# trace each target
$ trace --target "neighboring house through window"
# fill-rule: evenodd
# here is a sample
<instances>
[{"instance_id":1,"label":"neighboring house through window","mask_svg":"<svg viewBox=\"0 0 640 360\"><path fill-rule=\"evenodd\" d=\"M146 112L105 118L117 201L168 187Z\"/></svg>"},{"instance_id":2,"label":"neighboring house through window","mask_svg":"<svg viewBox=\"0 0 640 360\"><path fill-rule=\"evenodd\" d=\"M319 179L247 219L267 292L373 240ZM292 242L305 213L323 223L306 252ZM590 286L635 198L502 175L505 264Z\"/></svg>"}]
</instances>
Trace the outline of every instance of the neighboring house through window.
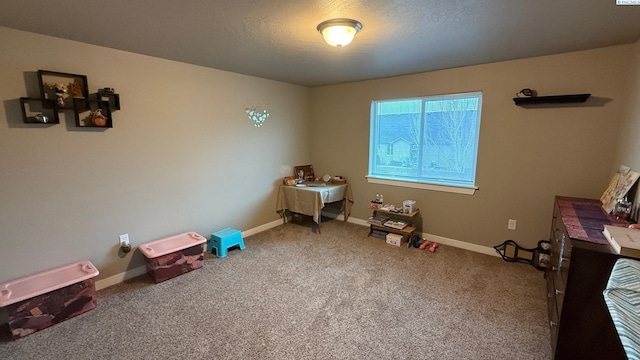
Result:
<instances>
[{"instance_id":1,"label":"neighboring house through window","mask_svg":"<svg viewBox=\"0 0 640 360\"><path fill-rule=\"evenodd\" d=\"M475 181L482 100L482 92L467 93L417 98L373 101L371 107L370 153L368 178L370 182L457 192L472 194L476 188Z\"/></svg>"}]
</instances>

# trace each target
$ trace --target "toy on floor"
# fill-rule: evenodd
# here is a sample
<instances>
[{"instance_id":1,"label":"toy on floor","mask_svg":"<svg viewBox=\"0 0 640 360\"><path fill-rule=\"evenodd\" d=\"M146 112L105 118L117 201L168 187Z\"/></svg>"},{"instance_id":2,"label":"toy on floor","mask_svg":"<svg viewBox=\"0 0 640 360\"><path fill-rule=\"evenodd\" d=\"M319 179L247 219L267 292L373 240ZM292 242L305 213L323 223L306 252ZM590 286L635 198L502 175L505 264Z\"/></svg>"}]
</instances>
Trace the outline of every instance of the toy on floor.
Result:
<instances>
[{"instance_id":1,"label":"toy on floor","mask_svg":"<svg viewBox=\"0 0 640 360\"><path fill-rule=\"evenodd\" d=\"M428 248L428 251L432 252L432 253L436 251L436 248L440 245L436 242L430 242L429 240L425 239L424 238L424 242L419 246L419 249L423 250Z\"/></svg>"},{"instance_id":2,"label":"toy on floor","mask_svg":"<svg viewBox=\"0 0 640 360\"><path fill-rule=\"evenodd\" d=\"M428 250L433 253L437 250L435 249L440 245L436 242L432 242L432 243Z\"/></svg>"},{"instance_id":3,"label":"toy on floor","mask_svg":"<svg viewBox=\"0 0 640 360\"><path fill-rule=\"evenodd\" d=\"M412 239L411 245L415 248L419 248L421 244L421 240L419 236L418 235L414 235L413 240Z\"/></svg>"},{"instance_id":4,"label":"toy on floor","mask_svg":"<svg viewBox=\"0 0 640 360\"><path fill-rule=\"evenodd\" d=\"M521 262L530 264L540 270L545 270L550 259L551 255L551 245L549 241L543 240L538 241L536 248L524 248L520 246L513 240L507 240L500 244L493 247L506 262Z\"/></svg>"}]
</instances>

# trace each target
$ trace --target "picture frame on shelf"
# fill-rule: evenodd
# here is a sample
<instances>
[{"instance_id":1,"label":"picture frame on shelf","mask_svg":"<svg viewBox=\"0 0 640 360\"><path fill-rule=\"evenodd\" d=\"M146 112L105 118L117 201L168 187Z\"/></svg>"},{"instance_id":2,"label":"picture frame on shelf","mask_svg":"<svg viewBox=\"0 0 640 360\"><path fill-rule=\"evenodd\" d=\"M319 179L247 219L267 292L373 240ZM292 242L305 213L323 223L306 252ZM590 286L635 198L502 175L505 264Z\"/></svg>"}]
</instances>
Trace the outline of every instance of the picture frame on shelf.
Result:
<instances>
[{"instance_id":1,"label":"picture frame on shelf","mask_svg":"<svg viewBox=\"0 0 640 360\"><path fill-rule=\"evenodd\" d=\"M23 122L33 124L42 124L46 125L51 124L59 124L59 118L58 113L55 107L55 100L45 100L38 98L33 98L21 97L20 100ZM46 102L48 106L44 106L42 102Z\"/></svg>"},{"instance_id":2,"label":"picture frame on shelf","mask_svg":"<svg viewBox=\"0 0 640 360\"><path fill-rule=\"evenodd\" d=\"M60 110L71 109L75 109L74 99L89 99L87 76L83 75L43 70L38 70L38 76L40 95L43 107L50 107L52 100L56 109Z\"/></svg>"}]
</instances>

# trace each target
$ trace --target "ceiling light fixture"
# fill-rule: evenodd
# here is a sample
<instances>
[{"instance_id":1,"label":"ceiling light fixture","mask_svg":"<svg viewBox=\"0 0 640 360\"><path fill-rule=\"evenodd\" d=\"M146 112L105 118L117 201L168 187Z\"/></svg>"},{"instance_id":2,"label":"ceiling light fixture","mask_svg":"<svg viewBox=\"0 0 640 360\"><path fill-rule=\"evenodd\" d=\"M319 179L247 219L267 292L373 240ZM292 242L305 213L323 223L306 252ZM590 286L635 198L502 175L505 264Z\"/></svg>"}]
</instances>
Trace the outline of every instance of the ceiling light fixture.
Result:
<instances>
[{"instance_id":1,"label":"ceiling light fixture","mask_svg":"<svg viewBox=\"0 0 640 360\"><path fill-rule=\"evenodd\" d=\"M355 20L344 18L338 18L325 21L321 23L317 26L317 30L321 33L327 43L332 46L340 47L348 45L353 39L357 32L362 29L362 24Z\"/></svg>"}]
</instances>

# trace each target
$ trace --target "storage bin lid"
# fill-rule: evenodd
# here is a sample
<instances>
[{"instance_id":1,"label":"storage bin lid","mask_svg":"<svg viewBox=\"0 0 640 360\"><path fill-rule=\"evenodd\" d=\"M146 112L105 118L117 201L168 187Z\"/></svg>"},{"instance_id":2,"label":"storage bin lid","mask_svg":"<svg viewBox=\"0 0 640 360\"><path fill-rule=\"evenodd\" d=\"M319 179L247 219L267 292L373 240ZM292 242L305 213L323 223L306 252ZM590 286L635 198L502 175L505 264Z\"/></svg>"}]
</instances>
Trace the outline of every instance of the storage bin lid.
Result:
<instances>
[{"instance_id":1,"label":"storage bin lid","mask_svg":"<svg viewBox=\"0 0 640 360\"><path fill-rule=\"evenodd\" d=\"M97 276L99 272L91 262L86 261L76 263L53 269L42 272L2 284L0 284L0 307L6 306L68 286Z\"/></svg>"},{"instance_id":2,"label":"storage bin lid","mask_svg":"<svg viewBox=\"0 0 640 360\"><path fill-rule=\"evenodd\" d=\"M207 239L195 232L188 232L176 235L140 245L139 250L148 258L155 258L201 244L206 242Z\"/></svg>"}]
</instances>

